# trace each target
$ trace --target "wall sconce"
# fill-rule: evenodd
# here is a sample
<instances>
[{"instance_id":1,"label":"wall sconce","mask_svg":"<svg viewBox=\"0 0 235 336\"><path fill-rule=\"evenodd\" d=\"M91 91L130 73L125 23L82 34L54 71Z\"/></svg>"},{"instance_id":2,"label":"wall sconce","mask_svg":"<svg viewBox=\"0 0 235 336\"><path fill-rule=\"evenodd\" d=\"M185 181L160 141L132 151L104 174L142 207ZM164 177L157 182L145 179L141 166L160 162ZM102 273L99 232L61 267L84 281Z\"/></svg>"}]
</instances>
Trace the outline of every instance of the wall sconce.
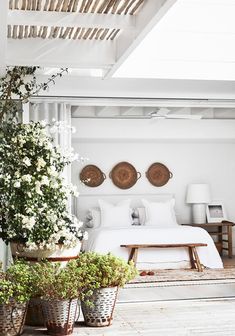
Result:
<instances>
[{"instance_id":1,"label":"wall sconce","mask_svg":"<svg viewBox=\"0 0 235 336\"><path fill-rule=\"evenodd\" d=\"M190 184L187 189L186 203L192 204L193 223L195 224L199 224L206 223L206 204L207 204L211 202L210 189L208 184Z\"/></svg>"}]
</instances>

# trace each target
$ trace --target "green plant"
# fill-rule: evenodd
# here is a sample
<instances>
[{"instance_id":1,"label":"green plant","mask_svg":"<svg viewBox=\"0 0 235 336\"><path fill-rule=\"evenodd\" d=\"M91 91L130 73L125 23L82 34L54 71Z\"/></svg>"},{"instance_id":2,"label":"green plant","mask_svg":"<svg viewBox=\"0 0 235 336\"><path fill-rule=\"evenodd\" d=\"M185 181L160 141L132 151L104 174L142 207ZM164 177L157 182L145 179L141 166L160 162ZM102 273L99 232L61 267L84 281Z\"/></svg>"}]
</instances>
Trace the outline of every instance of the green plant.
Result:
<instances>
[{"instance_id":1,"label":"green plant","mask_svg":"<svg viewBox=\"0 0 235 336\"><path fill-rule=\"evenodd\" d=\"M9 267L6 272L0 271L0 304L9 304L12 299L16 302L20 303L27 302L30 298L32 291L32 286L31 288L32 280L32 275L30 266L25 263L20 261L17 261Z\"/></svg>"},{"instance_id":2,"label":"green plant","mask_svg":"<svg viewBox=\"0 0 235 336\"><path fill-rule=\"evenodd\" d=\"M78 222L77 218L69 214L67 208L67 199L70 194L78 196L76 188L72 185L67 185L61 175L65 166L71 162L71 158L62 154L59 148L54 146L52 140L47 134L46 129L47 125L41 122L25 124L10 122L3 122L0 127L0 237L7 243L11 241L17 241L25 244L27 249L32 250L39 248L54 248L56 244L60 243L66 246L75 246L78 242L84 238L84 233L81 229L82 223Z\"/></svg>"},{"instance_id":3,"label":"green plant","mask_svg":"<svg viewBox=\"0 0 235 336\"><path fill-rule=\"evenodd\" d=\"M27 103L30 97L37 94L40 90L47 90L51 83L55 83L55 79L62 76L64 72L68 72L66 68L60 69L57 73L53 74L46 82L42 83L37 82L36 72L39 67L35 66L31 67L21 66L16 66L10 67L10 66L6 68L6 74L0 78L0 124L6 117L11 120L17 117L17 112L21 111L22 107L22 104Z\"/></svg>"},{"instance_id":4,"label":"green plant","mask_svg":"<svg viewBox=\"0 0 235 336\"><path fill-rule=\"evenodd\" d=\"M32 289L33 287L34 296L39 296L44 299L52 299L61 300L74 299L80 297L81 280L77 276L77 265L75 260L73 260L68 262L66 266L62 268L59 263L52 263L48 262L38 263L32 266L32 272L33 282Z\"/></svg>"},{"instance_id":5,"label":"green plant","mask_svg":"<svg viewBox=\"0 0 235 336\"><path fill-rule=\"evenodd\" d=\"M138 273L133 263L134 262L127 263L126 261L111 254L105 254L105 255L93 252L85 252L80 254L76 262L77 264L77 276L80 280L81 296L83 300L89 299L95 289L107 287L112 287L117 286L122 287L129 281L135 277Z\"/></svg>"}]
</instances>

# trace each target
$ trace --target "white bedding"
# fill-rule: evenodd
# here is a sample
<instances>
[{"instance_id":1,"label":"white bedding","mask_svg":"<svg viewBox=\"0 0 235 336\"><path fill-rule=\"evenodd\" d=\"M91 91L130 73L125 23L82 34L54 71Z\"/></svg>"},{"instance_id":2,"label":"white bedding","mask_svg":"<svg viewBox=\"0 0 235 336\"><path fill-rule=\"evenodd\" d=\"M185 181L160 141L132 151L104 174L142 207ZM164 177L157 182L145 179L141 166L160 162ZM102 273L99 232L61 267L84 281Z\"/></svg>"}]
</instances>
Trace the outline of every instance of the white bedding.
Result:
<instances>
[{"instance_id":1,"label":"white bedding","mask_svg":"<svg viewBox=\"0 0 235 336\"><path fill-rule=\"evenodd\" d=\"M110 252L117 256L121 257L128 261L129 249L119 247L122 244L156 244L179 243L206 243L208 247L201 247L197 248L198 254L203 265L209 268L223 268L223 265L220 256L210 235L204 229L196 227L184 226L179 226L171 228L159 228L142 226L138 226L111 228L98 228L89 230L89 236L88 241L85 242L83 248L86 251L95 251L103 254ZM189 257L187 248L169 248L165 249L152 249L144 250L139 249L137 264L137 269L157 269L161 268L166 269L190 267Z\"/></svg>"}]
</instances>

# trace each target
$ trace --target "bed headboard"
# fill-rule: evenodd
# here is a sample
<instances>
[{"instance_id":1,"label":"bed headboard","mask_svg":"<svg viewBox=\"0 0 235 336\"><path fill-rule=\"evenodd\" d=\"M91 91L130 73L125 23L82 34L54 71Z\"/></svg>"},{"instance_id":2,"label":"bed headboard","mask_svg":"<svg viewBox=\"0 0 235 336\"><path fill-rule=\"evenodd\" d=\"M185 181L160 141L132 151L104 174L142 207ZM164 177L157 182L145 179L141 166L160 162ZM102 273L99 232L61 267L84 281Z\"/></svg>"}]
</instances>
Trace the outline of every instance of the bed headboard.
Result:
<instances>
[{"instance_id":1,"label":"bed headboard","mask_svg":"<svg viewBox=\"0 0 235 336\"><path fill-rule=\"evenodd\" d=\"M124 199L131 199L131 207L143 207L141 200L142 198L152 201L165 201L174 197L174 194L158 194L154 193L146 194L126 194L80 194L78 198L73 198L73 207L72 211L79 219L83 221L89 208L98 207L98 199L102 199L108 202L115 204Z\"/></svg>"}]
</instances>

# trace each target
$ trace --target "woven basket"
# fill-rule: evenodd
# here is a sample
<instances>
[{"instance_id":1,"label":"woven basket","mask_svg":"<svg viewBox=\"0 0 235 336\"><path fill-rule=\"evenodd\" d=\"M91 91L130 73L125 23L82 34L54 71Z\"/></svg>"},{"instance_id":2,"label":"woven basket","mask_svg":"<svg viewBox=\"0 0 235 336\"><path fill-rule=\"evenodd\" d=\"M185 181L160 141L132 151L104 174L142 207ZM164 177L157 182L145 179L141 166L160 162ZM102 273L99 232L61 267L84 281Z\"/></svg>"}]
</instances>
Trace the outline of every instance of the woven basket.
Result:
<instances>
[{"instance_id":1,"label":"woven basket","mask_svg":"<svg viewBox=\"0 0 235 336\"><path fill-rule=\"evenodd\" d=\"M25 324L31 326L44 326L44 321L42 309L41 300L40 298L31 298L29 302L27 311Z\"/></svg>"},{"instance_id":2,"label":"woven basket","mask_svg":"<svg viewBox=\"0 0 235 336\"><path fill-rule=\"evenodd\" d=\"M118 289L118 287L110 287L106 288L102 288L95 290L91 299L93 305L88 305L81 300L81 306L84 317L85 323L87 326L100 327L108 326L112 324L114 307L115 307L116 300Z\"/></svg>"},{"instance_id":3,"label":"woven basket","mask_svg":"<svg viewBox=\"0 0 235 336\"><path fill-rule=\"evenodd\" d=\"M44 319L45 325L47 328L49 334L54 335L67 335L72 334L77 310L77 305L78 299L73 299L71 300L66 300L62 301L56 300L42 300L42 308Z\"/></svg>"},{"instance_id":4,"label":"woven basket","mask_svg":"<svg viewBox=\"0 0 235 336\"><path fill-rule=\"evenodd\" d=\"M13 300L8 304L0 304L0 335L3 336L16 336L21 335L23 331L26 313L27 307L27 303L17 303Z\"/></svg>"}]
</instances>

